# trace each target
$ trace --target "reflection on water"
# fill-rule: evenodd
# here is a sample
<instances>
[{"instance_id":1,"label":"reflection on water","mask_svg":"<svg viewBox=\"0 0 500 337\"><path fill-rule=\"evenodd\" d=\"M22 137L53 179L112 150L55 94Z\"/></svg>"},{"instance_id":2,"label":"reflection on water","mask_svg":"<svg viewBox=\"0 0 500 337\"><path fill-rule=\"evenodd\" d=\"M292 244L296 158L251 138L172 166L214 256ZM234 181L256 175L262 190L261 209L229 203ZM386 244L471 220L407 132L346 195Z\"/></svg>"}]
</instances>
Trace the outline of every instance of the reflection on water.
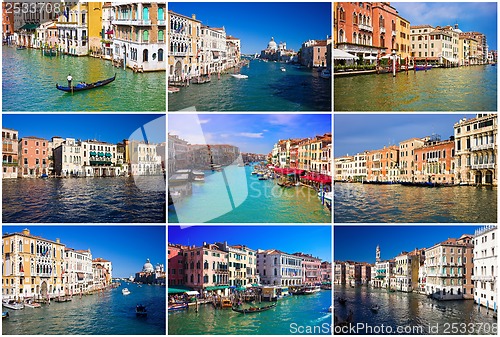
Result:
<instances>
[{"instance_id":1,"label":"reflection on water","mask_svg":"<svg viewBox=\"0 0 500 337\"><path fill-rule=\"evenodd\" d=\"M497 188L485 187L462 186L441 188L434 188L412 187L397 185L381 185L336 183L334 190L334 218L336 223L353 222L368 222L385 223L400 222L404 223L445 222L474 223L497 223Z\"/></svg>"},{"instance_id":2,"label":"reflection on water","mask_svg":"<svg viewBox=\"0 0 500 337\"><path fill-rule=\"evenodd\" d=\"M352 309L354 324L363 323L372 328L383 325L392 327L394 333L398 327L418 329L422 326L424 334L451 334L451 323L457 325L463 323L467 324L467 327L474 327L473 334L495 334L497 321L483 308L478 312L477 307L472 300L439 301L427 298L425 295L414 293L393 292L389 293L385 290L364 286L352 288L335 284L334 291L334 311L336 316L342 320L346 318ZM348 300L344 306L338 302L337 297L343 297ZM370 308L377 304L381 309L375 313ZM357 331L361 334L370 334L368 329ZM423 334L414 330L414 334ZM431 331L429 327L437 328Z\"/></svg>"},{"instance_id":3,"label":"reflection on water","mask_svg":"<svg viewBox=\"0 0 500 337\"><path fill-rule=\"evenodd\" d=\"M118 177L114 178L80 178L60 179L56 178L44 179L3 179L2 184L2 219L4 223L35 222L51 223L62 222L66 223L99 222L165 222L165 192L157 192L157 187L161 184L166 185L162 176L141 177L141 188L137 187L133 178ZM146 190L145 186L151 186L151 191Z\"/></svg>"},{"instance_id":4,"label":"reflection on water","mask_svg":"<svg viewBox=\"0 0 500 337\"><path fill-rule=\"evenodd\" d=\"M447 69L437 68L427 72L421 71L405 73L401 72L395 77L389 74L353 76L349 77L335 77L334 82L334 111L497 111L497 68L487 65L482 66L463 67Z\"/></svg>"}]
</instances>

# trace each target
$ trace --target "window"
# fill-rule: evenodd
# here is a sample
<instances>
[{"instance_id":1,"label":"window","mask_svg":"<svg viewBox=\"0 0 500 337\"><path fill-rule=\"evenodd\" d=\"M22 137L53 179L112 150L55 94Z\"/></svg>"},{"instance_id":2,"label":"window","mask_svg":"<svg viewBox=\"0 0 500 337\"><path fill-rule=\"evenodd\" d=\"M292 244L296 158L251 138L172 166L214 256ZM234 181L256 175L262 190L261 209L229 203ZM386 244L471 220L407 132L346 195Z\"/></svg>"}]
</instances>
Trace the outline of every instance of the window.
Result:
<instances>
[{"instance_id":1,"label":"window","mask_svg":"<svg viewBox=\"0 0 500 337\"><path fill-rule=\"evenodd\" d=\"M161 47L158 51L158 61L160 62L164 61L164 53L162 48Z\"/></svg>"},{"instance_id":2,"label":"window","mask_svg":"<svg viewBox=\"0 0 500 337\"><path fill-rule=\"evenodd\" d=\"M143 41L141 42L149 42L149 32L148 30L144 30L143 35Z\"/></svg>"},{"instance_id":3,"label":"window","mask_svg":"<svg viewBox=\"0 0 500 337\"><path fill-rule=\"evenodd\" d=\"M144 49L143 52L143 62L148 62L148 49Z\"/></svg>"}]
</instances>

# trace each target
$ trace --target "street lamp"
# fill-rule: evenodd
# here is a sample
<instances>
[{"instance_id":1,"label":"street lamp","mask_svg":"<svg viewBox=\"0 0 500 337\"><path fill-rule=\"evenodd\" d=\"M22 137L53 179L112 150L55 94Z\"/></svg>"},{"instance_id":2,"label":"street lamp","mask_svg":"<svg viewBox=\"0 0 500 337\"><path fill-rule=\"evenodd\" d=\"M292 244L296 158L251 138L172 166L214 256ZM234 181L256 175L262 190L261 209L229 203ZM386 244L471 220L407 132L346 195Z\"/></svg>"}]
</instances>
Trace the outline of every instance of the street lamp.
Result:
<instances>
[{"instance_id":1,"label":"street lamp","mask_svg":"<svg viewBox=\"0 0 500 337\"><path fill-rule=\"evenodd\" d=\"M397 76L396 75L396 50L392 50L392 54L393 60L392 64L393 68L393 77Z\"/></svg>"}]
</instances>

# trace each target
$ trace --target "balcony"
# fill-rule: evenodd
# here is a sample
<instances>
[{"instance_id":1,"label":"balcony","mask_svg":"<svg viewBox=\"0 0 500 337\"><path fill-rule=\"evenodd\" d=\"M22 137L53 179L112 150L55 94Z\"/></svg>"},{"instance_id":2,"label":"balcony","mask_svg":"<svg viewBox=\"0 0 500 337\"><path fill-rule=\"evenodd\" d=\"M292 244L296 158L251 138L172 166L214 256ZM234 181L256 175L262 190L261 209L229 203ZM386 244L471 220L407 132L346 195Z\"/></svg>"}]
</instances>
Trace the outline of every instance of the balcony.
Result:
<instances>
[{"instance_id":1,"label":"balcony","mask_svg":"<svg viewBox=\"0 0 500 337\"><path fill-rule=\"evenodd\" d=\"M392 36L395 37L396 37L396 31L392 31Z\"/></svg>"},{"instance_id":2,"label":"balcony","mask_svg":"<svg viewBox=\"0 0 500 337\"><path fill-rule=\"evenodd\" d=\"M112 20L112 25L128 25L128 26L132 25L133 20L129 19L121 19L117 20Z\"/></svg>"},{"instance_id":3,"label":"balcony","mask_svg":"<svg viewBox=\"0 0 500 337\"><path fill-rule=\"evenodd\" d=\"M364 30L366 31L373 32L373 27L362 24L359 24L358 26L360 30Z\"/></svg>"},{"instance_id":4,"label":"balcony","mask_svg":"<svg viewBox=\"0 0 500 337\"><path fill-rule=\"evenodd\" d=\"M470 151L478 151L490 149L494 149L495 144L493 143L488 143L490 144L485 144L473 146L472 145Z\"/></svg>"},{"instance_id":5,"label":"balcony","mask_svg":"<svg viewBox=\"0 0 500 337\"><path fill-rule=\"evenodd\" d=\"M493 276L487 275L484 275L480 276L472 276L472 280L475 281L484 281L489 282L494 280L495 278Z\"/></svg>"},{"instance_id":6,"label":"balcony","mask_svg":"<svg viewBox=\"0 0 500 337\"><path fill-rule=\"evenodd\" d=\"M495 164L494 163L490 163L488 164L475 164L471 165L471 168L474 169L493 169L495 168Z\"/></svg>"},{"instance_id":7,"label":"balcony","mask_svg":"<svg viewBox=\"0 0 500 337\"><path fill-rule=\"evenodd\" d=\"M166 20L158 20L157 23L157 25L162 26L166 25Z\"/></svg>"},{"instance_id":8,"label":"balcony","mask_svg":"<svg viewBox=\"0 0 500 337\"><path fill-rule=\"evenodd\" d=\"M15 162L11 162L3 161L2 164L4 167L14 166L18 166L18 162L14 161Z\"/></svg>"},{"instance_id":9,"label":"balcony","mask_svg":"<svg viewBox=\"0 0 500 337\"><path fill-rule=\"evenodd\" d=\"M380 33L386 33L386 31L384 27L381 27L380 29Z\"/></svg>"},{"instance_id":10,"label":"balcony","mask_svg":"<svg viewBox=\"0 0 500 337\"><path fill-rule=\"evenodd\" d=\"M132 20L132 25L139 26L150 26L151 24L151 20Z\"/></svg>"},{"instance_id":11,"label":"balcony","mask_svg":"<svg viewBox=\"0 0 500 337\"><path fill-rule=\"evenodd\" d=\"M426 160L428 161L426 162L438 162L439 158L430 158Z\"/></svg>"}]
</instances>

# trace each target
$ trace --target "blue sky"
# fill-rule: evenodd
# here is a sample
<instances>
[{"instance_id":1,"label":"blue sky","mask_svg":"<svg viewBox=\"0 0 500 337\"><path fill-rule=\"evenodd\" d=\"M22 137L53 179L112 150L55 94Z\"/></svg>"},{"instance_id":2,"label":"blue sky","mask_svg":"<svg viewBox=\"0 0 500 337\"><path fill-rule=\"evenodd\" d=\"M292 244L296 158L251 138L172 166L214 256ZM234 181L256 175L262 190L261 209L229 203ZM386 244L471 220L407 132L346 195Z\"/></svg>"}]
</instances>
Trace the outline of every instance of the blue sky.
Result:
<instances>
[{"instance_id":1,"label":"blue sky","mask_svg":"<svg viewBox=\"0 0 500 337\"><path fill-rule=\"evenodd\" d=\"M245 245L250 248L255 250L260 249L277 249L292 254L296 252L300 252L310 254L323 260L331 262L331 236L332 226L316 226L312 225L304 226L249 226L239 225L237 226L195 226L189 227L169 226L168 231L168 239L169 243L200 246L205 242L209 243L222 242L226 241L230 245Z\"/></svg>"},{"instance_id":2,"label":"blue sky","mask_svg":"<svg viewBox=\"0 0 500 337\"><path fill-rule=\"evenodd\" d=\"M313 137L331 132L331 114L325 114L257 114L241 114L227 115L219 114L215 115L205 114L201 115L171 114L168 117L168 129L170 134L178 135L192 144L231 144L239 147L242 152L266 154L272 151L273 145L280 139Z\"/></svg>"},{"instance_id":3,"label":"blue sky","mask_svg":"<svg viewBox=\"0 0 500 337\"><path fill-rule=\"evenodd\" d=\"M25 228L30 229L30 234L54 241L58 238L66 247L85 250L90 248L93 258L103 258L112 262L113 272L113 277L128 277L140 271L148 258L154 266L160 262L166 269L166 234L164 226L42 226L8 226L2 225L3 234L21 232Z\"/></svg>"},{"instance_id":4,"label":"blue sky","mask_svg":"<svg viewBox=\"0 0 500 337\"><path fill-rule=\"evenodd\" d=\"M410 21L410 25L419 25L428 24L434 27L438 25L442 26L458 24L460 29L464 32L474 31L482 33L486 35L489 49L493 50L497 50L497 2L391 2L391 4L399 13L404 18Z\"/></svg>"},{"instance_id":5,"label":"blue sky","mask_svg":"<svg viewBox=\"0 0 500 337\"><path fill-rule=\"evenodd\" d=\"M211 27L225 27L227 34L241 39L242 54L257 53L266 48L272 36L277 43L286 42L287 48L298 51L302 43L310 39L326 39L327 35L331 35L331 23L332 11L330 2L243 2L239 3L233 2L168 2L168 9L185 16L191 17L192 14L196 14L196 19L201 21L203 25L207 25Z\"/></svg>"},{"instance_id":6,"label":"blue sky","mask_svg":"<svg viewBox=\"0 0 500 337\"><path fill-rule=\"evenodd\" d=\"M351 155L367 150L374 150L382 148L389 145L397 145L404 140L415 137L419 138L436 134L440 135L442 140L449 139L454 133L453 125L463 117L474 118L476 115L458 114L406 114L402 115L394 114L336 114L334 120L334 157L340 157L348 154Z\"/></svg>"},{"instance_id":7,"label":"blue sky","mask_svg":"<svg viewBox=\"0 0 500 337\"><path fill-rule=\"evenodd\" d=\"M449 238L457 238L464 234L469 234L474 235L474 230L482 227L478 226L459 226L455 225L445 226L413 226L407 225L405 226L335 226L334 231L334 259L343 261L348 260L362 262L375 263L375 258L376 246L379 245L381 250L381 260L387 260L393 258L403 251L410 251L416 248L429 248L438 243L446 240Z\"/></svg>"},{"instance_id":8,"label":"blue sky","mask_svg":"<svg viewBox=\"0 0 500 337\"><path fill-rule=\"evenodd\" d=\"M166 115L150 114L2 114L2 127L19 130L19 138L30 136L36 136L50 140L53 136L59 136L65 138L72 138L85 140L90 139L95 139L112 143L117 143L129 138L134 131L150 122L155 121L146 127L146 137L153 143L158 143L165 142L166 138L165 118L157 119Z\"/></svg>"}]
</instances>

